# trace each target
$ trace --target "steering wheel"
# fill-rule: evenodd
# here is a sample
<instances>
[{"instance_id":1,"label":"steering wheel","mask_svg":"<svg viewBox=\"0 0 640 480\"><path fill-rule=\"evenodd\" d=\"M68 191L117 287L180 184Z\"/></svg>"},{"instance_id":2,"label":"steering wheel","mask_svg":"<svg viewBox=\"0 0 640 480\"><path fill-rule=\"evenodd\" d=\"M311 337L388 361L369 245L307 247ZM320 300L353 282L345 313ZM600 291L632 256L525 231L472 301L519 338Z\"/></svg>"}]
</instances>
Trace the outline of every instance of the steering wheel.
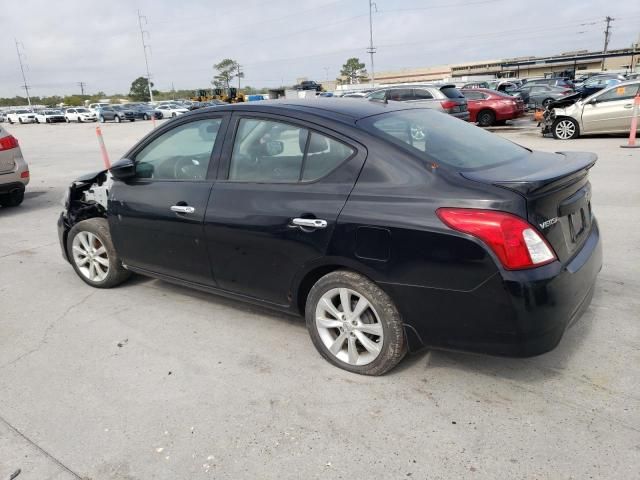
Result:
<instances>
[{"instance_id":1,"label":"steering wheel","mask_svg":"<svg viewBox=\"0 0 640 480\"><path fill-rule=\"evenodd\" d=\"M174 178L179 179L191 179L191 180L203 178L202 171L202 167L197 159L187 157L183 157L174 163Z\"/></svg>"}]
</instances>

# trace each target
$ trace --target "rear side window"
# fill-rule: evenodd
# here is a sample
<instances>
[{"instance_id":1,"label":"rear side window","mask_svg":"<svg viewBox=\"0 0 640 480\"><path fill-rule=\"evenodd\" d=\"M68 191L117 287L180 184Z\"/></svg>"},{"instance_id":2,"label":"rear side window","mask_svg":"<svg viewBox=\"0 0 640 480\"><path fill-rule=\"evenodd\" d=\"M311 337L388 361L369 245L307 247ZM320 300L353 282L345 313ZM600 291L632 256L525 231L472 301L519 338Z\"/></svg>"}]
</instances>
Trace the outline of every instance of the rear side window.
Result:
<instances>
[{"instance_id":1,"label":"rear side window","mask_svg":"<svg viewBox=\"0 0 640 480\"><path fill-rule=\"evenodd\" d=\"M484 98L482 92L476 91L465 90L463 93L465 97L469 100L481 100Z\"/></svg>"},{"instance_id":2,"label":"rear side window","mask_svg":"<svg viewBox=\"0 0 640 480\"><path fill-rule=\"evenodd\" d=\"M439 90L447 97L453 99L460 98L464 98L464 95L457 88L453 87L443 87Z\"/></svg>"},{"instance_id":3,"label":"rear side window","mask_svg":"<svg viewBox=\"0 0 640 480\"><path fill-rule=\"evenodd\" d=\"M414 98L417 100L422 100L433 99L433 97L429 91L425 89L414 89Z\"/></svg>"},{"instance_id":4,"label":"rear side window","mask_svg":"<svg viewBox=\"0 0 640 480\"><path fill-rule=\"evenodd\" d=\"M414 99L412 89L393 89L388 91L387 96L388 100L397 101L406 101Z\"/></svg>"},{"instance_id":5,"label":"rear side window","mask_svg":"<svg viewBox=\"0 0 640 480\"><path fill-rule=\"evenodd\" d=\"M489 167L524 157L529 151L498 136L466 122L430 109L412 109L414 110L395 111L369 117L358 122L373 133L405 150L422 158L426 162L435 162L445 164L460 170L480 169Z\"/></svg>"},{"instance_id":6,"label":"rear side window","mask_svg":"<svg viewBox=\"0 0 640 480\"><path fill-rule=\"evenodd\" d=\"M265 183L292 183L317 180L327 174L355 153L354 149L336 140L308 129L282 122L269 120L244 118L240 120L235 139L228 179L234 181Z\"/></svg>"},{"instance_id":7,"label":"rear side window","mask_svg":"<svg viewBox=\"0 0 640 480\"><path fill-rule=\"evenodd\" d=\"M639 88L640 84L631 84L633 85L618 86L604 93L597 97L597 100L600 102L610 101L631 99L637 95Z\"/></svg>"}]
</instances>

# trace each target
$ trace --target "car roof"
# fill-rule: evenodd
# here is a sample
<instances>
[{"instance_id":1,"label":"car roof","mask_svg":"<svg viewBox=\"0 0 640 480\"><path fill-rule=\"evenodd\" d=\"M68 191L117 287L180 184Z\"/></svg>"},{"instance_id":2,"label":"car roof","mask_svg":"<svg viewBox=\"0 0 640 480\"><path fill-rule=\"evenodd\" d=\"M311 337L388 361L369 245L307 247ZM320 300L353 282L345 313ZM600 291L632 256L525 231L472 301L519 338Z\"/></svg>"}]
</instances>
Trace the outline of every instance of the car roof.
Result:
<instances>
[{"instance_id":1,"label":"car roof","mask_svg":"<svg viewBox=\"0 0 640 480\"><path fill-rule=\"evenodd\" d=\"M361 119L391 111L398 111L414 109L420 109L420 107L401 102L388 102L372 101L361 98L346 98L325 97L316 99L286 99L241 103L212 107L208 107L192 112L213 111L219 112L227 110L236 111L249 111L269 113L284 113L288 111L311 114L330 119L352 124Z\"/></svg>"}]
</instances>

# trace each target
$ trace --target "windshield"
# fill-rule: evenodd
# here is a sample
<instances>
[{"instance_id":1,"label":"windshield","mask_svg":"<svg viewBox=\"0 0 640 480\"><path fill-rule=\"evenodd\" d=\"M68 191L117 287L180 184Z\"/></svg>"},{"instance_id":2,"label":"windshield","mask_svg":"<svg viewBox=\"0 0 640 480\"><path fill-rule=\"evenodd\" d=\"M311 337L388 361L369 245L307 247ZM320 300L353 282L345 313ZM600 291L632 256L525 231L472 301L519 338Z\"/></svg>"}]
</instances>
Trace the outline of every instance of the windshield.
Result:
<instances>
[{"instance_id":1,"label":"windshield","mask_svg":"<svg viewBox=\"0 0 640 480\"><path fill-rule=\"evenodd\" d=\"M461 170L484 168L493 166L520 158L527 154L528 150L471 124L431 109L410 109L412 110L396 111L368 117L358 122L374 132L380 137L422 158L427 162L435 162L445 164Z\"/></svg>"},{"instance_id":2,"label":"windshield","mask_svg":"<svg viewBox=\"0 0 640 480\"><path fill-rule=\"evenodd\" d=\"M76 109L76 112L79 113L85 113L89 112L85 109L83 108L80 108Z\"/></svg>"}]
</instances>

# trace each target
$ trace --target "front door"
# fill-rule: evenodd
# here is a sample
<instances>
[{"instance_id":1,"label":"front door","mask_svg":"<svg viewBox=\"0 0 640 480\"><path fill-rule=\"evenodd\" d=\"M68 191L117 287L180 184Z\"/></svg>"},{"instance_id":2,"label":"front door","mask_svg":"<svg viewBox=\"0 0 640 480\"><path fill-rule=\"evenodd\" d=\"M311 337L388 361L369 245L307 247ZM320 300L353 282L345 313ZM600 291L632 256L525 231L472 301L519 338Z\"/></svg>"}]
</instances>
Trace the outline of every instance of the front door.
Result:
<instances>
[{"instance_id":1,"label":"front door","mask_svg":"<svg viewBox=\"0 0 640 480\"><path fill-rule=\"evenodd\" d=\"M583 121L583 133L614 132L628 132L630 128L634 98L638 93L639 84L632 84L628 85L620 85L606 91L594 98L595 102L593 101L584 105L582 123Z\"/></svg>"},{"instance_id":2,"label":"front door","mask_svg":"<svg viewBox=\"0 0 640 480\"><path fill-rule=\"evenodd\" d=\"M218 133L224 126L224 117L220 114L185 119L161 130L130 155L135 162L136 176L127 182L117 181L113 184L108 207L108 217L115 247L125 264L142 270L210 286L215 284L209 265L203 233L203 220L213 181L213 166L223 135Z\"/></svg>"},{"instance_id":3,"label":"front door","mask_svg":"<svg viewBox=\"0 0 640 480\"><path fill-rule=\"evenodd\" d=\"M339 214L343 207L366 158L365 148L339 134L293 119L271 115L242 113L233 116L223 151L219 177L213 189L205 219L205 235L215 277L220 288L281 305L290 305L293 278L311 261L325 255Z\"/></svg>"}]
</instances>

